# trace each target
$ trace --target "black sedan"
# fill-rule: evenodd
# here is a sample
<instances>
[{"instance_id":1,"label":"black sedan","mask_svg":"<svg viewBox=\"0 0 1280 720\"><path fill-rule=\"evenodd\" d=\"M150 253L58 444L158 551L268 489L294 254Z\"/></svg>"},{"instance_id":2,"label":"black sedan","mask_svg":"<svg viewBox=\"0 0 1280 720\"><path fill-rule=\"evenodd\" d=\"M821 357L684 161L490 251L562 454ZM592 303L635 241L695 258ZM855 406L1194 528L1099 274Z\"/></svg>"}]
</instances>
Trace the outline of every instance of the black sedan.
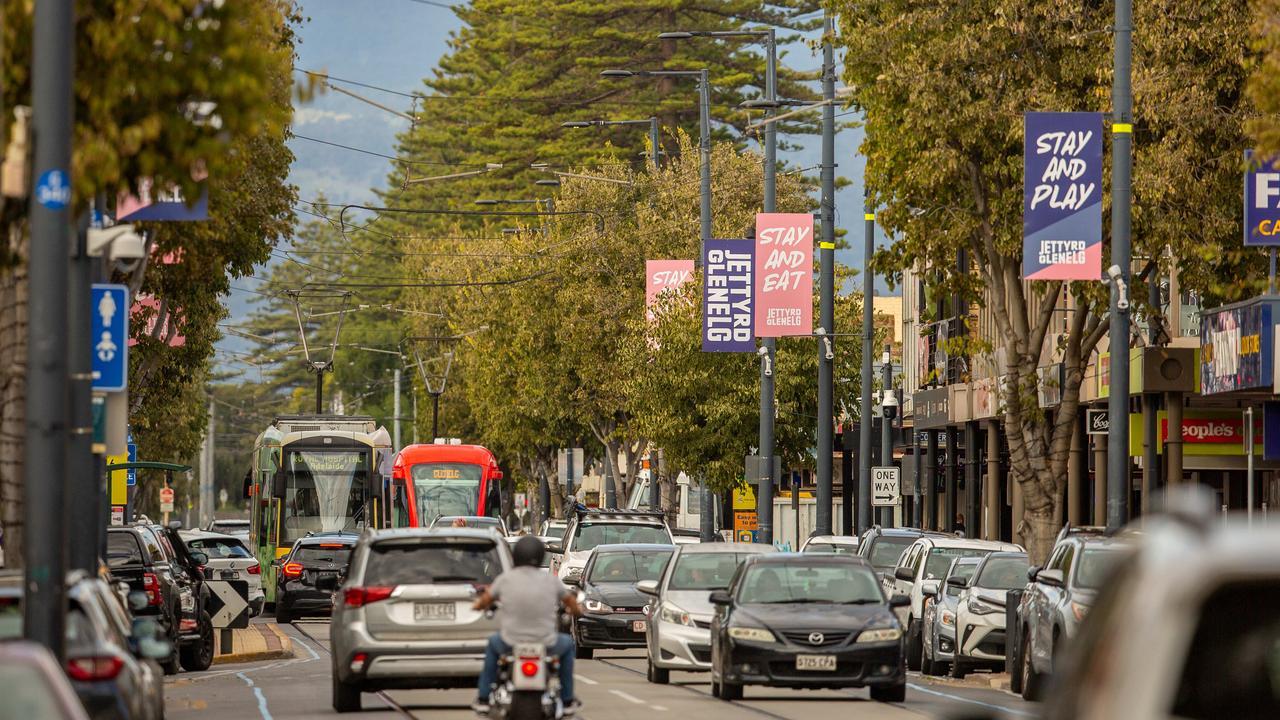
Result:
<instances>
[{"instance_id":1,"label":"black sedan","mask_svg":"<svg viewBox=\"0 0 1280 720\"><path fill-rule=\"evenodd\" d=\"M646 646L647 608L650 597L639 592L634 585L641 580L658 580L674 550L674 546L658 544L615 544L597 546L593 551L579 578L570 582L581 585L585 596L583 616L573 621L571 631L577 645L577 658L591 658L595 649L642 647Z\"/></svg>"},{"instance_id":2,"label":"black sedan","mask_svg":"<svg viewBox=\"0 0 1280 720\"><path fill-rule=\"evenodd\" d=\"M302 615L327 615L332 611L333 591L319 589L317 581L323 578L333 578L338 585L347 572L352 549L358 538L354 533L325 533L311 534L295 542L289 554L277 561L278 575L275 609L277 623L287 623Z\"/></svg>"},{"instance_id":3,"label":"black sedan","mask_svg":"<svg viewBox=\"0 0 1280 720\"><path fill-rule=\"evenodd\" d=\"M862 559L849 556L802 554L772 554L747 557L726 590L712 592L710 598L717 610L712 622L712 694L726 700L741 699L745 685L802 688L869 687L872 700L898 703L905 699L905 673L902 628L891 609L910 602L904 595L886 599L872 567Z\"/></svg>"}]
</instances>

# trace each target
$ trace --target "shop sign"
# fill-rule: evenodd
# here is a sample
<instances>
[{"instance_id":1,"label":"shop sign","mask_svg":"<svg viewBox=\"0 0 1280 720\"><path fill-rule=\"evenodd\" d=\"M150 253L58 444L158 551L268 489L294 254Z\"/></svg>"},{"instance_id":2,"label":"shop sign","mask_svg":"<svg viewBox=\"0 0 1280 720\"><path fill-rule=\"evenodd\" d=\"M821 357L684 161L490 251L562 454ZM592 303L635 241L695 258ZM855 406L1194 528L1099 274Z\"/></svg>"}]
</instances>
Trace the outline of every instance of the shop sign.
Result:
<instances>
[{"instance_id":1,"label":"shop sign","mask_svg":"<svg viewBox=\"0 0 1280 720\"><path fill-rule=\"evenodd\" d=\"M1272 314L1273 301L1255 300L1204 312L1200 335L1201 353L1201 385L1203 394L1207 395L1242 390L1272 388L1273 345Z\"/></svg>"},{"instance_id":2,"label":"shop sign","mask_svg":"<svg viewBox=\"0 0 1280 720\"><path fill-rule=\"evenodd\" d=\"M1182 427L1183 453L1188 456L1205 455L1228 456L1244 456L1245 431L1243 413L1239 411L1217 411L1185 409ZM1141 413L1130 414L1131 456L1143 455L1145 441L1143 417ZM1162 453L1169 437L1167 411L1160 411L1157 416L1160 436L1157 452ZM1264 432L1263 416L1255 413L1254 424L1255 453L1263 450Z\"/></svg>"},{"instance_id":3,"label":"shop sign","mask_svg":"<svg viewBox=\"0 0 1280 720\"><path fill-rule=\"evenodd\" d=\"M1263 402L1263 459L1269 461L1280 460L1280 402Z\"/></svg>"},{"instance_id":4,"label":"shop sign","mask_svg":"<svg viewBox=\"0 0 1280 720\"><path fill-rule=\"evenodd\" d=\"M1246 169L1244 181L1245 209L1243 245L1247 246L1280 246L1280 168L1275 157L1255 161L1252 151L1245 151Z\"/></svg>"},{"instance_id":5,"label":"shop sign","mask_svg":"<svg viewBox=\"0 0 1280 720\"><path fill-rule=\"evenodd\" d=\"M1109 413L1107 409L1086 409L1086 431L1088 435L1108 435L1110 430Z\"/></svg>"},{"instance_id":6,"label":"shop sign","mask_svg":"<svg viewBox=\"0 0 1280 720\"><path fill-rule=\"evenodd\" d=\"M914 427L921 429L944 427L948 424L949 416L949 392L946 387L915 392L913 398Z\"/></svg>"}]
</instances>

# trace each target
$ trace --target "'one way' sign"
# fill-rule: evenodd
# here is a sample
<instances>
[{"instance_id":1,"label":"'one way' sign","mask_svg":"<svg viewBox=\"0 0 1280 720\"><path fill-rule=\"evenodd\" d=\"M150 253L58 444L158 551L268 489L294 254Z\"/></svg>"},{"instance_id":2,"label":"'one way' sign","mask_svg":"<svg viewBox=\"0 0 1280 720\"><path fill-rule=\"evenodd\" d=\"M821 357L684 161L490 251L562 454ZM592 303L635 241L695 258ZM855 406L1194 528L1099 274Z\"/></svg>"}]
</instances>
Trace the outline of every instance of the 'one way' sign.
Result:
<instances>
[{"instance_id":1,"label":"'one way' sign","mask_svg":"<svg viewBox=\"0 0 1280 720\"><path fill-rule=\"evenodd\" d=\"M872 467L872 505L877 507L890 506L897 506L900 502L900 469L895 466L887 467Z\"/></svg>"}]
</instances>

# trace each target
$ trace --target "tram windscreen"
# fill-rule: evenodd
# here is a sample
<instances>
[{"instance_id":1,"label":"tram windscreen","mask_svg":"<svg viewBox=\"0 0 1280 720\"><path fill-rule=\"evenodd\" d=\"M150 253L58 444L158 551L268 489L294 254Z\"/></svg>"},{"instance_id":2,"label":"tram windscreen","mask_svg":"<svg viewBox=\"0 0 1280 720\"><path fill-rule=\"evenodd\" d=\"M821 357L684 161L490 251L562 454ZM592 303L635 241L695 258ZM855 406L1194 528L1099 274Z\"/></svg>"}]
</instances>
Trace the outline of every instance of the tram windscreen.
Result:
<instances>
[{"instance_id":1,"label":"tram windscreen","mask_svg":"<svg viewBox=\"0 0 1280 720\"><path fill-rule=\"evenodd\" d=\"M467 463L423 463L412 466L411 473L421 527L428 527L438 516L474 516L478 514L480 488L483 471L482 465Z\"/></svg>"},{"instance_id":2,"label":"tram windscreen","mask_svg":"<svg viewBox=\"0 0 1280 720\"><path fill-rule=\"evenodd\" d=\"M369 471L369 455L367 451L349 450L294 449L286 448L286 493L282 511L282 542L295 540L311 532L338 531L357 531L365 526L365 509Z\"/></svg>"}]
</instances>

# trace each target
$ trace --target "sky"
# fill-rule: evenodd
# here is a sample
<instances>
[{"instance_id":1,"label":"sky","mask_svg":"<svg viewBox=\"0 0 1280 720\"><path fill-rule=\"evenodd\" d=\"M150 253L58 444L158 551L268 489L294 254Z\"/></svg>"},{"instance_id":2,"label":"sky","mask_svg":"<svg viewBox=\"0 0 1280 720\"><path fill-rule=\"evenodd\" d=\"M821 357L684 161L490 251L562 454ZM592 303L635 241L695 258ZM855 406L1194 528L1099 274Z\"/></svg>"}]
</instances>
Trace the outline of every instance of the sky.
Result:
<instances>
[{"instance_id":1,"label":"sky","mask_svg":"<svg viewBox=\"0 0 1280 720\"><path fill-rule=\"evenodd\" d=\"M419 0L300 0L302 12L309 20L301 27L296 67L406 92L417 91L448 49L449 34L461 24L443 2ZM295 158L289 180L299 188L299 199L312 200L323 194L330 202L361 203L375 199L374 190L385 185L390 160L315 142L321 140L393 156L396 134L408 128L406 119L332 91L296 105L291 145ZM862 177L864 162L857 150L863 135L859 128L841 128L836 138L836 173L851 183L836 192L836 226L848 230L850 248L837 252L837 262L862 269ZM819 136L797 137L798 149L777 154L791 167L809 167L819 165L821 144ZM231 316L226 322L233 325L246 318L257 281L249 277L232 283L237 287L226 300ZM786 48L783 62L795 70L815 70L821 66L821 54L800 43ZM409 99L351 87L364 96L402 111L409 110ZM229 333L218 346L225 350L244 350L247 342ZM837 122L855 120L857 115L844 115ZM878 280L877 291L884 294L886 286Z\"/></svg>"}]
</instances>

